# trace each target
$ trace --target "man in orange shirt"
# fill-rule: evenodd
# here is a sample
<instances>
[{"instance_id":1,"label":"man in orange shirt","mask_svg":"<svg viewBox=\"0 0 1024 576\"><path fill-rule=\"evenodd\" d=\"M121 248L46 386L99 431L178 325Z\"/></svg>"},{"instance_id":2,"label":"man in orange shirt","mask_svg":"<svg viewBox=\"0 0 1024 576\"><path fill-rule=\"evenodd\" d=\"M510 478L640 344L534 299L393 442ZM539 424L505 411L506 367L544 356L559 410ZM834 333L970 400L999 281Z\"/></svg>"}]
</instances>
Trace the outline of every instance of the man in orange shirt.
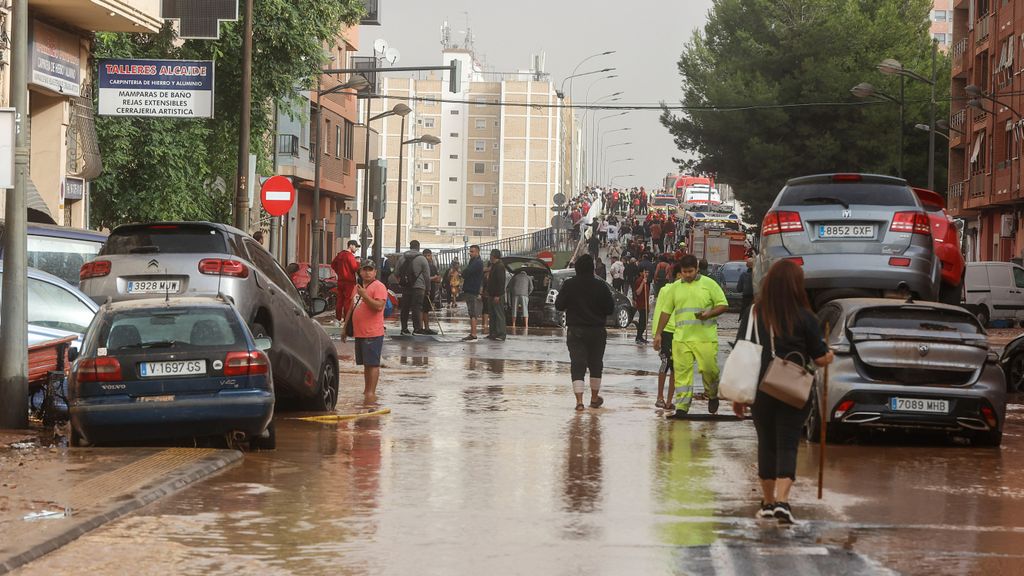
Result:
<instances>
[{"instance_id":1,"label":"man in orange shirt","mask_svg":"<svg viewBox=\"0 0 1024 576\"><path fill-rule=\"evenodd\" d=\"M384 311L388 295L386 286L376 279L377 273L376 265L372 259L366 258L363 262L360 272L362 283L355 288L360 298L359 303L353 311L351 319L355 344L355 364L364 366L364 402L369 403L376 402L376 388L379 380L382 350L385 331L384 322ZM343 331L342 337L343 343L347 338Z\"/></svg>"},{"instance_id":2,"label":"man in orange shirt","mask_svg":"<svg viewBox=\"0 0 1024 576\"><path fill-rule=\"evenodd\" d=\"M357 276L359 266L354 254L360 247L358 241L353 239L348 241L346 250L339 252L331 263L331 267L338 276L338 296L336 304L336 319L342 321L346 318L352 305L356 290Z\"/></svg>"}]
</instances>

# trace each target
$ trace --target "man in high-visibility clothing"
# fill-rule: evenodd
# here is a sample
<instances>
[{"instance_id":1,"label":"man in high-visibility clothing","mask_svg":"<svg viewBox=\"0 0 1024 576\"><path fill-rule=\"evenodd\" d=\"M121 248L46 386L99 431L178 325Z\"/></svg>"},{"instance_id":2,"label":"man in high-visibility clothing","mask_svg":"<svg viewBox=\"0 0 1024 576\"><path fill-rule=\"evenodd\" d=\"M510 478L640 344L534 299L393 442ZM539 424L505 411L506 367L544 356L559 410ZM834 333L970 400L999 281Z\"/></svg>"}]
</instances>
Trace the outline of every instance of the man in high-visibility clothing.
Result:
<instances>
[{"instance_id":1,"label":"man in high-visibility clothing","mask_svg":"<svg viewBox=\"0 0 1024 576\"><path fill-rule=\"evenodd\" d=\"M675 325L672 350L673 354L676 414L681 415L688 413L692 399L693 383L693 369L695 360L702 376L710 414L717 413L719 401L717 397L719 373L717 362L718 343L717 322L713 319L728 310L728 303L722 288L712 279L698 273L698 260L692 255L685 255L679 263L681 278L666 296L664 308L659 317L653 347L660 352L663 329L671 320Z\"/></svg>"},{"instance_id":2,"label":"man in high-visibility clothing","mask_svg":"<svg viewBox=\"0 0 1024 576\"><path fill-rule=\"evenodd\" d=\"M662 339L659 354L661 361L658 374L658 397L655 406L659 408L675 409L672 400L675 386L670 382L667 395L665 395L665 387L666 377L671 372L674 376L673 350L675 326L673 322L668 322L661 333ZM672 280L661 289L656 296L656 301L653 318L654 323L658 322L662 312L670 311L666 304L671 298L670 294L681 278L680 266L677 261L672 268Z\"/></svg>"}]
</instances>

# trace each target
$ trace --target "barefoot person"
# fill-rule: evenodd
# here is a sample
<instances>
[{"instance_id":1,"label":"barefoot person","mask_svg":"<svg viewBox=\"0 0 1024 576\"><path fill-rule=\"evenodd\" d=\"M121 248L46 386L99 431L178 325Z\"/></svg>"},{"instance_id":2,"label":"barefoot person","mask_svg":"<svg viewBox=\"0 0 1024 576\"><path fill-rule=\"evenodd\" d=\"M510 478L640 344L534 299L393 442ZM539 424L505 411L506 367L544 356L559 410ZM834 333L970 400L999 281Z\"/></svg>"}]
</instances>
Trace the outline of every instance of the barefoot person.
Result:
<instances>
[{"instance_id":1,"label":"barefoot person","mask_svg":"<svg viewBox=\"0 0 1024 576\"><path fill-rule=\"evenodd\" d=\"M594 277L594 261L588 253L578 258L575 264L576 276L565 280L555 302L555 309L565 312L567 331L566 342L570 357L572 385L576 400L576 411L584 411L583 395L585 388L584 378L590 370L591 408L599 408L603 403L603 399L599 394L603 368L603 358L607 341L606 320L614 311L614 300L608 285Z\"/></svg>"},{"instance_id":2,"label":"barefoot person","mask_svg":"<svg viewBox=\"0 0 1024 576\"><path fill-rule=\"evenodd\" d=\"M361 283L356 286L359 302L352 312L350 320L353 324L353 334L355 341L355 364L364 366L364 402L369 403L376 402L376 388L379 380L382 350L384 337L384 311L388 295L387 288L376 279L377 272L374 260L364 259L360 268ZM343 330L342 335L343 343L347 338Z\"/></svg>"}]
</instances>

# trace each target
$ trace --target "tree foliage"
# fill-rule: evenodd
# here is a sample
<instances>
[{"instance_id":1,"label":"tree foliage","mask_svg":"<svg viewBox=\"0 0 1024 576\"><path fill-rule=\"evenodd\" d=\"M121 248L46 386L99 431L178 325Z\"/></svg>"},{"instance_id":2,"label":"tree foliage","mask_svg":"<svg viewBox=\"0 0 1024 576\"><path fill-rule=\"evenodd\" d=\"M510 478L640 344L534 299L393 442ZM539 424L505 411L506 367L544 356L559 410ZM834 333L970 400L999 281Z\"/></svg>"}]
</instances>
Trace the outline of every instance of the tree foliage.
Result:
<instances>
[{"instance_id":1,"label":"tree foliage","mask_svg":"<svg viewBox=\"0 0 1024 576\"><path fill-rule=\"evenodd\" d=\"M747 220L759 223L787 178L820 172L853 171L896 174L899 159L898 130L904 131L904 176L915 185L926 185L928 134L914 128L915 123L928 123L930 85L910 79L904 79L905 121L899 125L899 105L879 100L863 101L851 95L850 88L864 81L899 99L900 77L883 75L876 67L883 59L892 58L925 77L931 76L932 48L928 16L933 4L930 0L715 0L706 25L685 47L678 63L686 112L676 115L666 109L661 118L679 149L696 157L674 159L683 171L715 174L718 180L732 184L738 197L748 207ZM939 53L936 119L948 118L949 64L946 55ZM946 190L946 141L941 136L936 139L936 189Z\"/></svg>"},{"instance_id":2,"label":"tree foliage","mask_svg":"<svg viewBox=\"0 0 1024 576\"><path fill-rule=\"evenodd\" d=\"M146 58L211 60L215 62L215 118L198 120L165 118L98 117L97 130L105 172L92 183L91 224L108 227L131 221L189 219L206 219L229 222L237 167L241 78L242 22L222 23L220 40L178 40L169 24L156 34L97 33L92 54L97 58ZM325 63L324 45L336 38L344 25L356 25L364 10L361 0L254 0L251 126L251 152L257 155L259 171L266 173L272 164L274 109L292 109L296 88L310 88Z\"/></svg>"}]
</instances>

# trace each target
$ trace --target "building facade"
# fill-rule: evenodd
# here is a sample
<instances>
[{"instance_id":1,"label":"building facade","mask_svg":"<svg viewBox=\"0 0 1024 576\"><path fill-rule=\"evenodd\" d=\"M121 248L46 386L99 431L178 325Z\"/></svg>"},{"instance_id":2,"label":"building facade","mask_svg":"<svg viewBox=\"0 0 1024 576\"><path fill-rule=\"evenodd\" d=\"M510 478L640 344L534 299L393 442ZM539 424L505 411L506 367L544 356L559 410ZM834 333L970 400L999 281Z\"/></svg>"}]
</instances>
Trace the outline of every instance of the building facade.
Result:
<instances>
[{"instance_id":1,"label":"building facade","mask_svg":"<svg viewBox=\"0 0 1024 576\"><path fill-rule=\"evenodd\" d=\"M997 2L993 0L958 0L953 3L953 29L950 133L949 138L949 188L947 198L950 214L965 220L965 241L968 260L1012 260L1024 257L1024 235L1020 231L1024 218L1024 198L1021 187L1024 170L1021 160L1022 135L1020 110L1024 109L1024 99L1019 92L1024 85L1019 76L1024 69L1024 59L1021 54L1024 43L1024 0ZM972 101L975 86L982 91L983 97Z\"/></svg>"},{"instance_id":2,"label":"building facade","mask_svg":"<svg viewBox=\"0 0 1024 576\"><path fill-rule=\"evenodd\" d=\"M159 0L29 0L29 139L31 150L27 201L30 221L85 227L88 223L89 183L102 172L102 164L95 129L92 95L91 40L94 32L120 32L151 33L160 30ZM11 11L9 7L0 7L0 27L5 32L0 44L4 56L0 66L0 105L10 107ZM0 195L0 211L4 202L4 195Z\"/></svg>"},{"instance_id":3,"label":"building facade","mask_svg":"<svg viewBox=\"0 0 1024 576\"><path fill-rule=\"evenodd\" d=\"M579 134L548 76L535 65L531 70L509 74L483 72L471 50L450 48L441 54L444 65L457 58L462 61L461 93L450 93L448 74L425 78L383 78L379 91L387 97L372 100L372 116L392 108L397 103L406 103L413 111L403 119L398 116L383 117L373 128L381 130L379 156L387 160L387 213L383 229L383 245L386 253L396 250L397 230L401 228L400 249L416 238L425 246L456 246L525 234L550 226L554 195L569 189L580 174L578 165L573 175L565 163L576 162L568 135ZM430 134L442 140L439 145L401 144ZM402 181L399 187L399 156L402 163Z\"/></svg>"},{"instance_id":4,"label":"building facade","mask_svg":"<svg viewBox=\"0 0 1024 576\"><path fill-rule=\"evenodd\" d=\"M930 16L931 26L931 32L933 39L937 41L941 50L948 50L953 42L953 10L954 0L934 0L933 9Z\"/></svg>"}]
</instances>

